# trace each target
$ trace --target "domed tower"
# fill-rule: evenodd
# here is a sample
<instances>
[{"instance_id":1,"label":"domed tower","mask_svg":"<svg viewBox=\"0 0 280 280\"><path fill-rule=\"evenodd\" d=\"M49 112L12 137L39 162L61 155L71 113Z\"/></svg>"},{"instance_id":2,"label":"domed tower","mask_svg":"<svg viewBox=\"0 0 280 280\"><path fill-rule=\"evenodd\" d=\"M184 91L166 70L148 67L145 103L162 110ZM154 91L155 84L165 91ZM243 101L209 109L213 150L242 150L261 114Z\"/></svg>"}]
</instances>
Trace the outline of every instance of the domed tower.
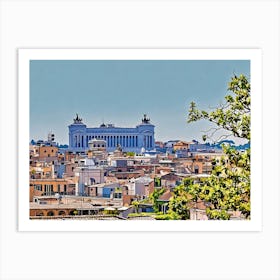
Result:
<instances>
[{"instance_id":1,"label":"domed tower","mask_svg":"<svg viewBox=\"0 0 280 280\"><path fill-rule=\"evenodd\" d=\"M69 149L72 151L76 152L80 152L85 151L86 147L87 147L86 138L86 125L82 122L82 118L79 118L78 114L76 114L76 118L73 119L74 122L70 125L68 126L69 130Z\"/></svg>"},{"instance_id":2,"label":"domed tower","mask_svg":"<svg viewBox=\"0 0 280 280\"><path fill-rule=\"evenodd\" d=\"M143 119L142 117L142 122L137 127L139 134L139 142L138 147L143 148L147 151L149 150L153 150L155 148L154 131L155 126L154 125L150 123L150 119L148 118L146 114L145 113Z\"/></svg>"}]
</instances>

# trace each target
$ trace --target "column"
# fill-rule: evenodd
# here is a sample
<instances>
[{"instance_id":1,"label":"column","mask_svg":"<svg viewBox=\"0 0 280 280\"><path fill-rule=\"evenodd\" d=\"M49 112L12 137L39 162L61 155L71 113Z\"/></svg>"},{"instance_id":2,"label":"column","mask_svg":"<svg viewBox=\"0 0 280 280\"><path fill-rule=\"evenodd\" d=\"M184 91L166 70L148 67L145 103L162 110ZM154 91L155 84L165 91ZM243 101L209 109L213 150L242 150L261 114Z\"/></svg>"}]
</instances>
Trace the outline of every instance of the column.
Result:
<instances>
[{"instance_id":1,"label":"column","mask_svg":"<svg viewBox=\"0 0 280 280\"><path fill-rule=\"evenodd\" d=\"M71 140L71 134L69 132L68 138L69 136L68 140L69 138L69 147L73 146L72 145Z\"/></svg>"}]
</instances>

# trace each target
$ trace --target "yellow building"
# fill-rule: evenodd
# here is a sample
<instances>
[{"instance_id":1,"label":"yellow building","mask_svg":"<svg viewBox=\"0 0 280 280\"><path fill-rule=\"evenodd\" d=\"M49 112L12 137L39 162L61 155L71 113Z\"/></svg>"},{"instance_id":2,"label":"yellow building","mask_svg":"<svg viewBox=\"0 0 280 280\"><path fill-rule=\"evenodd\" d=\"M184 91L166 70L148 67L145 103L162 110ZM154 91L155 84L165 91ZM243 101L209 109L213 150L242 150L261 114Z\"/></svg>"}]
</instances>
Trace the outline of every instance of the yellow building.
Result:
<instances>
[{"instance_id":1,"label":"yellow building","mask_svg":"<svg viewBox=\"0 0 280 280\"><path fill-rule=\"evenodd\" d=\"M177 150L187 150L187 152L190 148L190 145L194 143L192 142L179 141L178 143L177 141L177 143L173 145L173 149L176 151Z\"/></svg>"},{"instance_id":2,"label":"yellow building","mask_svg":"<svg viewBox=\"0 0 280 280\"><path fill-rule=\"evenodd\" d=\"M40 195L48 196L53 195L56 193L67 195L74 195L75 193L75 178L70 178L72 179L30 179L30 201L33 201L33 197L36 196L42 196Z\"/></svg>"}]
</instances>

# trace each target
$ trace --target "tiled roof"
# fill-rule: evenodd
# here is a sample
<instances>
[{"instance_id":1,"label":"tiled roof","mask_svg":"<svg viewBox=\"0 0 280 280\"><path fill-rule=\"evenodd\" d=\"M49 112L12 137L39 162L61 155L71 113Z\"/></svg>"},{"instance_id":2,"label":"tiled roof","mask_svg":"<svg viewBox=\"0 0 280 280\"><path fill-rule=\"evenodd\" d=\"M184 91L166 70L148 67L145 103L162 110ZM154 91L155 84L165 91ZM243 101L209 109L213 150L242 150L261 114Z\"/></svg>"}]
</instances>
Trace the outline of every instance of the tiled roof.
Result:
<instances>
[{"instance_id":1,"label":"tiled roof","mask_svg":"<svg viewBox=\"0 0 280 280\"><path fill-rule=\"evenodd\" d=\"M158 201L169 201L172 196L172 194L168 189L168 191L161 195L158 199Z\"/></svg>"}]
</instances>

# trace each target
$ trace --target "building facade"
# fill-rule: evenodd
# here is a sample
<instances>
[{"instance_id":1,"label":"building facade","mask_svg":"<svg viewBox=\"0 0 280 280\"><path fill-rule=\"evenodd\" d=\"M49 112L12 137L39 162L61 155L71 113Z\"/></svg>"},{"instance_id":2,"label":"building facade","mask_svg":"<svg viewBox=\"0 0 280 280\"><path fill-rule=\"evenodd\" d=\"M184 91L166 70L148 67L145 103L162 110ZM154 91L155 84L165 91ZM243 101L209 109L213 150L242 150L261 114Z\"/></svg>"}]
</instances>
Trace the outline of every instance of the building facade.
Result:
<instances>
[{"instance_id":1,"label":"building facade","mask_svg":"<svg viewBox=\"0 0 280 280\"><path fill-rule=\"evenodd\" d=\"M89 128L83 123L81 118L77 115L75 119L74 118L74 123L68 126L69 130L69 150L75 152L86 152L89 148L89 141L93 139L102 140L106 141L106 148L108 152L115 151L117 147L121 146L122 150L126 152L128 151L132 152L139 153L146 151L154 150L155 146L154 134L154 130L155 126L150 123L150 118L149 120L145 114L140 124L133 128L128 128L116 127L112 124L102 124L98 127Z\"/></svg>"}]
</instances>

